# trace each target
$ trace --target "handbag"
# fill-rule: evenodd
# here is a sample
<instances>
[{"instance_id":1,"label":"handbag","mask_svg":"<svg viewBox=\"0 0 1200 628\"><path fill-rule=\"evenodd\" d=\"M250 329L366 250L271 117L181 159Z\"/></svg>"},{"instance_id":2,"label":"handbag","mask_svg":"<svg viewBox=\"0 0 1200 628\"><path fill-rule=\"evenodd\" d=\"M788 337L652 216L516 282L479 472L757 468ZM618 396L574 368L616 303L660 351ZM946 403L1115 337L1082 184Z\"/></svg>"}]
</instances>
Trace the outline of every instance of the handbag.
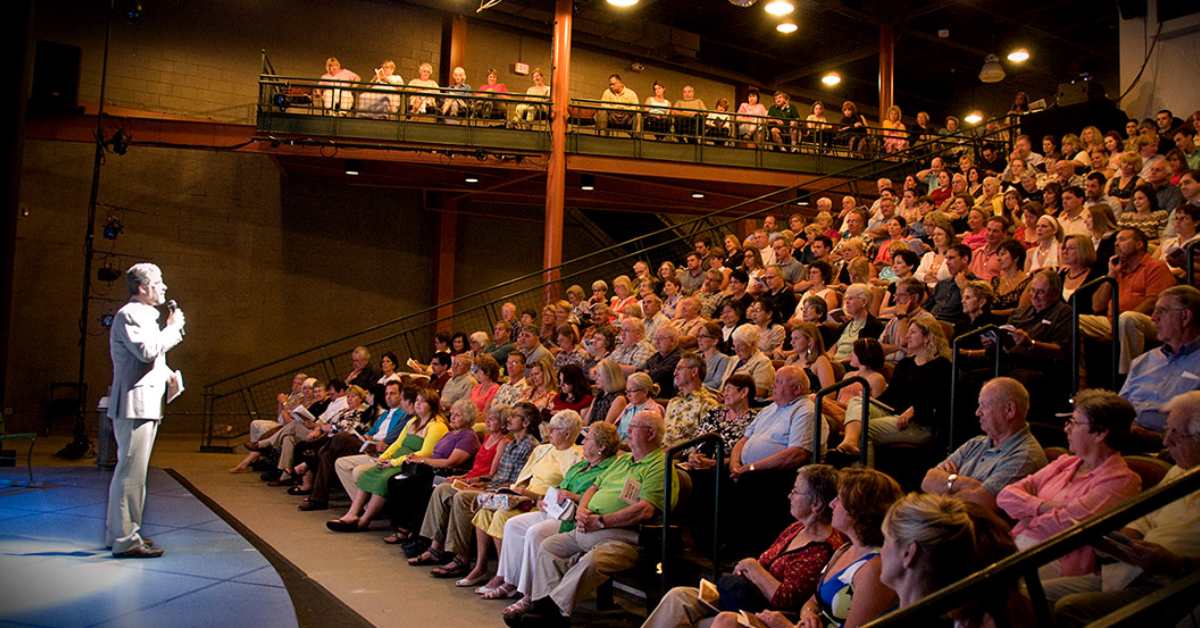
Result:
<instances>
[{"instance_id":1,"label":"handbag","mask_svg":"<svg viewBox=\"0 0 1200 628\"><path fill-rule=\"evenodd\" d=\"M730 573L722 575L716 584L719 595L717 605L720 610L734 612L743 611L755 613L765 610L769 607L768 601L757 586L743 576Z\"/></svg>"}]
</instances>

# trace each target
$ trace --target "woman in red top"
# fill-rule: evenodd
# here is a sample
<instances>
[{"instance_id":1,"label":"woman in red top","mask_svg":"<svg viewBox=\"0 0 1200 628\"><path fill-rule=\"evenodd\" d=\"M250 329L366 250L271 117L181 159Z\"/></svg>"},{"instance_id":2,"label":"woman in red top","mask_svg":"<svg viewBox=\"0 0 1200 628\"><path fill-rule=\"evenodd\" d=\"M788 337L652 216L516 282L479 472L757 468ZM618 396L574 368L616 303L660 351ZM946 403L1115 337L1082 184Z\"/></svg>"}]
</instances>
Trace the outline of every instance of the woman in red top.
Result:
<instances>
[{"instance_id":1,"label":"woman in red top","mask_svg":"<svg viewBox=\"0 0 1200 628\"><path fill-rule=\"evenodd\" d=\"M801 468L789 497L791 514L797 520L781 533L770 547L757 558L744 558L736 564L732 575L722 576L719 587L725 592L715 604L723 611L714 624L736 625L737 611L757 612L767 609L795 611L813 594L823 569L835 550L846 542L841 534L832 528L832 502L837 496L837 471L828 465L814 464ZM695 624L717 612L699 600L697 588L677 586L667 594L646 621L642 628L672 627Z\"/></svg>"},{"instance_id":2,"label":"woman in red top","mask_svg":"<svg viewBox=\"0 0 1200 628\"><path fill-rule=\"evenodd\" d=\"M499 389L499 365L491 355L486 353L482 353L476 357L471 371L478 382L470 391L469 398L482 415L492 404L494 398Z\"/></svg>"},{"instance_id":3,"label":"woman in red top","mask_svg":"<svg viewBox=\"0 0 1200 628\"><path fill-rule=\"evenodd\" d=\"M572 410L580 412L590 406L593 400L590 386L581 366L574 364L567 364L558 372L558 393L550 403L551 414L564 410Z\"/></svg>"}]
</instances>

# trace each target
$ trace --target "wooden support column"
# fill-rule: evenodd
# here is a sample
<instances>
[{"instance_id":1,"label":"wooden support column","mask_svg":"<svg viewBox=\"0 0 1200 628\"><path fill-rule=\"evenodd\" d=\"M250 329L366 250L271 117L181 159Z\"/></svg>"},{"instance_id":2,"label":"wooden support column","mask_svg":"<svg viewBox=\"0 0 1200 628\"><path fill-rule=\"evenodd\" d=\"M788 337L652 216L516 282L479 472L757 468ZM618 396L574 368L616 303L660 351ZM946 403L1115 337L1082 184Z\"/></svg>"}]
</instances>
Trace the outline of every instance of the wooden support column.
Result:
<instances>
[{"instance_id":1,"label":"wooden support column","mask_svg":"<svg viewBox=\"0 0 1200 628\"><path fill-rule=\"evenodd\" d=\"M435 255L436 265L434 271L434 302L443 305L455 298L455 266L458 224L458 199L448 198L441 203L441 210L438 214L438 249ZM445 305L437 309L436 318L440 321L436 326L437 331L451 332L453 328L453 321L448 318L454 314L454 305Z\"/></svg>"},{"instance_id":2,"label":"wooden support column","mask_svg":"<svg viewBox=\"0 0 1200 628\"><path fill-rule=\"evenodd\" d=\"M893 27L889 24L880 24L879 31L879 116L880 123L886 118L888 109L894 104L895 47L895 35Z\"/></svg>"},{"instance_id":3,"label":"wooden support column","mask_svg":"<svg viewBox=\"0 0 1200 628\"><path fill-rule=\"evenodd\" d=\"M451 72L454 67L465 66L465 58L467 27L467 21L465 16L456 14L447 14L443 18L441 45L441 62L439 70L440 85L449 85Z\"/></svg>"},{"instance_id":4,"label":"wooden support column","mask_svg":"<svg viewBox=\"0 0 1200 628\"><path fill-rule=\"evenodd\" d=\"M561 264L563 248L566 173L566 137L568 112L573 0L556 0L555 20L552 52L551 113L551 151L548 165L545 207L544 252L543 256L544 278L545 282L556 282L560 275L559 270L548 270ZM558 299L559 289L557 283L549 283L545 291L546 301Z\"/></svg>"}]
</instances>

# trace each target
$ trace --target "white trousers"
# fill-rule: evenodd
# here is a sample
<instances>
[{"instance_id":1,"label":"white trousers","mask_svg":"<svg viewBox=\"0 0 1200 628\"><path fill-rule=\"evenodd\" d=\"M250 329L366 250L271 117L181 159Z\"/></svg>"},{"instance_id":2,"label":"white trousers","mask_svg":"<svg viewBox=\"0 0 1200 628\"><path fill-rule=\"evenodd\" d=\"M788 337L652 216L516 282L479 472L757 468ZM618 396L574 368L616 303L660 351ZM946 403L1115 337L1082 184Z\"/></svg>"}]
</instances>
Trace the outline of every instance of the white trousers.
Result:
<instances>
[{"instance_id":1,"label":"white trousers","mask_svg":"<svg viewBox=\"0 0 1200 628\"><path fill-rule=\"evenodd\" d=\"M359 490L356 483L359 476L365 470L375 466L372 458L365 454L357 454L337 458L335 462L335 472L346 492L352 500L356 497Z\"/></svg>"},{"instance_id":2,"label":"white trousers","mask_svg":"<svg viewBox=\"0 0 1200 628\"><path fill-rule=\"evenodd\" d=\"M146 495L146 481L148 466L158 427L160 421L147 419L112 419L113 432L118 446L117 461L110 484L106 522L105 545L111 547L114 554L125 552L144 544L140 532Z\"/></svg>"},{"instance_id":3,"label":"white trousers","mask_svg":"<svg viewBox=\"0 0 1200 628\"><path fill-rule=\"evenodd\" d=\"M533 571L537 553L543 540L558 533L561 522L548 516L541 510L518 515L509 519L504 527L497 575L501 576L505 582L516 586L521 593L528 595L532 588Z\"/></svg>"}]
</instances>

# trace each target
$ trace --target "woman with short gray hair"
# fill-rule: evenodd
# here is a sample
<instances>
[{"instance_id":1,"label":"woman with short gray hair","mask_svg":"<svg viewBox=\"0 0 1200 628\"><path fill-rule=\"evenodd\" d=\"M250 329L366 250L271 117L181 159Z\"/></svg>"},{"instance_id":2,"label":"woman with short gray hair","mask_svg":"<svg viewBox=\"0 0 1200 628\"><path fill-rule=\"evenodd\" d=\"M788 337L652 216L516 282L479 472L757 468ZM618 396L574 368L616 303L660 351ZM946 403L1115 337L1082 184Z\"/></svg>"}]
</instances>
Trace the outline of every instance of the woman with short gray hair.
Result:
<instances>
[{"instance_id":1,"label":"woman with short gray hair","mask_svg":"<svg viewBox=\"0 0 1200 628\"><path fill-rule=\"evenodd\" d=\"M765 399L769 397L774 386L775 370L771 360L758 348L759 330L754 324L742 324L733 333L732 342L737 361L732 374L744 374L750 376L755 382L755 397Z\"/></svg>"}]
</instances>

